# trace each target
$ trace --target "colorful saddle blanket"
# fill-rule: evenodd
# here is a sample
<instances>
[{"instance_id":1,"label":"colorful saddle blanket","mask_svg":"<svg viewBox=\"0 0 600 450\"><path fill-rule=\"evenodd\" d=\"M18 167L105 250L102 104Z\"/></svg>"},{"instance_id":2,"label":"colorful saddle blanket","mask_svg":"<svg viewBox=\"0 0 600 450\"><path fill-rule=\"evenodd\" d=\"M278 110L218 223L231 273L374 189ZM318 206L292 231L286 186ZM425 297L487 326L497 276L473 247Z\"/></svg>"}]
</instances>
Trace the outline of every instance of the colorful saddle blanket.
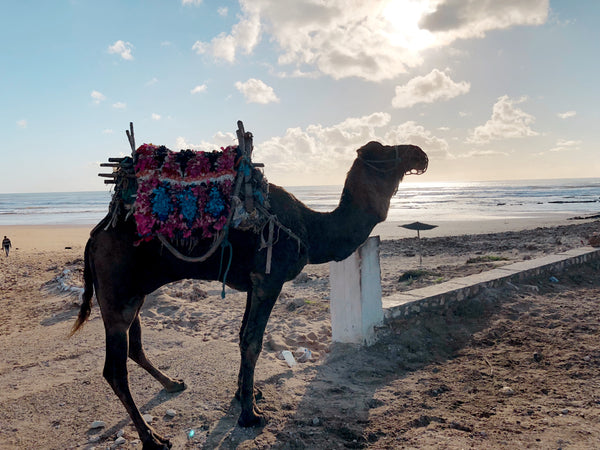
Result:
<instances>
[{"instance_id":1,"label":"colorful saddle blanket","mask_svg":"<svg viewBox=\"0 0 600 450\"><path fill-rule=\"evenodd\" d=\"M227 222L231 206L231 200L236 174L235 164L238 154L238 147L230 146L219 151L207 152L199 152L188 150L173 152L163 146L158 147L151 144L143 144L136 151L134 163L135 173L137 180L137 193L133 209L138 233L142 240L150 240L160 234L171 240L192 239L205 239L213 237L221 231Z\"/></svg>"}]
</instances>

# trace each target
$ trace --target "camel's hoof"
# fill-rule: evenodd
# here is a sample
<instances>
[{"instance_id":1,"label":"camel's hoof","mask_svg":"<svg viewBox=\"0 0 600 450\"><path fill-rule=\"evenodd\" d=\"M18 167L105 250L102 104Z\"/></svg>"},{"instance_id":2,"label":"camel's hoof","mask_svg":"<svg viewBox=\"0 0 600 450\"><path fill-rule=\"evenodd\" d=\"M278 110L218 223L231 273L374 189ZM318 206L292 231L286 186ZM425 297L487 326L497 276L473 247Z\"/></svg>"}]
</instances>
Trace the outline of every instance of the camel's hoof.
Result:
<instances>
[{"instance_id":1,"label":"camel's hoof","mask_svg":"<svg viewBox=\"0 0 600 450\"><path fill-rule=\"evenodd\" d=\"M262 427L266 425L266 419L263 413L256 407L254 407L251 413L242 412L238 420L238 425L241 427Z\"/></svg>"},{"instance_id":2,"label":"camel's hoof","mask_svg":"<svg viewBox=\"0 0 600 450\"><path fill-rule=\"evenodd\" d=\"M143 450L167 450L171 449L172 445L169 440L153 432L152 439L144 442L143 445Z\"/></svg>"},{"instance_id":3,"label":"camel's hoof","mask_svg":"<svg viewBox=\"0 0 600 450\"><path fill-rule=\"evenodd\" d=\"M183 380L171 380L173 381L169 384L164 386L165 390L169 393L173 393L180 392L186 389L187 387Z\"/></svg>"},{"instance_id":4,"label":"camel's hoof","mask_svg":"<svg viewBox=\"0 0 600 450\"><path fill-rule=\"evenodd\" d=\"M143 450L167 450L171 449L171 443L169 442L166 444L150 442L146 443L144 443L143 448Z\"/></svg>"},{"instance_id":5,"label":"camel's hoof","mask_svg":"<svg viewBox=\"0 0 600 450\"><path fill-rule=\"evenodd\" d=\"M143 442L143 450L166 450L171 449L172 445L170 441L159 434L149 427L149 434Z\"/></svg>"}]
</instances>

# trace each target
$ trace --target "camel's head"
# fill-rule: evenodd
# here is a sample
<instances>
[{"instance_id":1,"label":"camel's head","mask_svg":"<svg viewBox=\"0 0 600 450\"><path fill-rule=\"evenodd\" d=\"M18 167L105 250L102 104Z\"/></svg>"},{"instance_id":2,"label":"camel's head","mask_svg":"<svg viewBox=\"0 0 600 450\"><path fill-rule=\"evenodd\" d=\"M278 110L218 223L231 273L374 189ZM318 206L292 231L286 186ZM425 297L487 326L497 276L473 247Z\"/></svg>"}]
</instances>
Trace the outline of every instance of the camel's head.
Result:
<instances>
[{"instance_id":1,"label":"camel's head","mask_svg":"<svg viewBox=\"0 0 600 450\"><path fill-rule=\"evenodd\" d=\"M376 219L377 223L385 220L390 204L390 200L398 188L399 184L406 174L423 174L428 168L428 157L418 146L406 145L387 146L373 140L357 150L358 156L346 178L345 190L357 204L361 205L364 210L372 214Z\"/></svg>"},{"instance_id":2,"label":"camel's head","mask_svg":"<svg viewBox=\"0 0 600 450\"><path fill-rule=\"evenodd\" d=\"M422 174L427 170L428 164L428 156L418 146L410 145L403 145L387 146L375 141L371 141L362 147L357 151L359 160L372 169L377 172L390 174L394 172L401 180L404 175L415 174Z\"/></svg>"}]
</instances>

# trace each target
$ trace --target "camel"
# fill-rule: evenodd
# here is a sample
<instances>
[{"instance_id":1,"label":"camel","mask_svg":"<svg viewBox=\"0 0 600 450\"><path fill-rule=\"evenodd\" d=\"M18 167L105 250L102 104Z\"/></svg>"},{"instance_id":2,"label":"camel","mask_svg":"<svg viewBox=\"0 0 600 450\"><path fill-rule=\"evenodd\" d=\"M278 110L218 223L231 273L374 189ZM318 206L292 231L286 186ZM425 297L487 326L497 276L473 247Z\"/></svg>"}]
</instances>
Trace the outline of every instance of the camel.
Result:
<instances>
[{"instance_id":1,"label":"camel","mask_svg":"<svg viewBox=\"0 0 600 450\"><path fill-rule=\"evenodd\" d=\"M357 156L348 173L339 204L335 210L327 213L313 211L280 186L269 184L270 212L276 216L281 226L278 239L271 248L272 263L269 273L265 270L268 251L260 248L261 236L254 232L231 228L228 239L232 247L230 268L226 281L229 287L247 293L246 307L239 334L239 345L241 356L236 397L242 403L238 424L243 427L264 426L265 418L255 401L262 395L254 385L255 366L262 348L263 335L271 312L284 283L294 279L307 263L315 264L343 260L352 254L367 238L375 225L386 219L391 199L405 175L425 172L428 165L427 155L415 145L388 146L372 141L357 150ZM139 313L146 296L165 284L182 279L222 280L219 251L201 263L184 261L166 250L158 240L134 244L138 238L133 217L124 216L110 227L98 226L92 232L85 248L83 301L72 333L77 331L89 317L94 290L102 314L106 337L106 352L103 376L119 398L133 421L145 449L170 449L171 443L159 434L144 420L133 399L128 383L127 358L131 358L157 380L168 393L185 390L184 381L169 377L150 362L146 356L142 345Z\"/></svg>"}]
</instances>

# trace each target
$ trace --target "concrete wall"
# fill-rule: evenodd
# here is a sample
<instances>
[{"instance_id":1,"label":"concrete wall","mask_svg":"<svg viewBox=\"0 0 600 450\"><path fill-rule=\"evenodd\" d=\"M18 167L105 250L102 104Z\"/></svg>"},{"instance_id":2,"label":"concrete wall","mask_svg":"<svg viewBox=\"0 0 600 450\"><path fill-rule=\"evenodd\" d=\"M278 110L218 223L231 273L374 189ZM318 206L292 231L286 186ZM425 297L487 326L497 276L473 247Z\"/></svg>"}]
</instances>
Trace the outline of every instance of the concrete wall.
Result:
<instances>
[{"instance_id":1,"label":"concrete wall","mask_svg":"<svg viewBox=\"0 0 600 450\"><path fill-rule=\"evenodd\" d=\"M557 254L504 266L483 273L455 279L444 283L388 296L383 299L383 305L385 320L391 320L448 307L451 304L474 296L485 288L491 288L500 287L510 281L519 281L543 275L559 277L560 273L569 267L600 260L600 248L582 247Z\"/></svg>"},{"instance_id":2,"label":"concrete wall","mask_svg":"<svg viewBox=\"0 0 600 450\"><path fill-rule=\"evenodd\" d=\"M447 308L453 304L474 296L486 288L497 288L511 281L519 281L543 275L558 277L562 271L569 267L600 260L600 249L591 247L583 247L556 254L504 266L489 271L410 291L394 294L381 299L381 277L379 259L379 236L370 237L355 253L343 261L330 263L331 309L332 337L333 342L364 344L369 345L375 341L375 328L383 322Z\"/></svg>"}]
</instances>

